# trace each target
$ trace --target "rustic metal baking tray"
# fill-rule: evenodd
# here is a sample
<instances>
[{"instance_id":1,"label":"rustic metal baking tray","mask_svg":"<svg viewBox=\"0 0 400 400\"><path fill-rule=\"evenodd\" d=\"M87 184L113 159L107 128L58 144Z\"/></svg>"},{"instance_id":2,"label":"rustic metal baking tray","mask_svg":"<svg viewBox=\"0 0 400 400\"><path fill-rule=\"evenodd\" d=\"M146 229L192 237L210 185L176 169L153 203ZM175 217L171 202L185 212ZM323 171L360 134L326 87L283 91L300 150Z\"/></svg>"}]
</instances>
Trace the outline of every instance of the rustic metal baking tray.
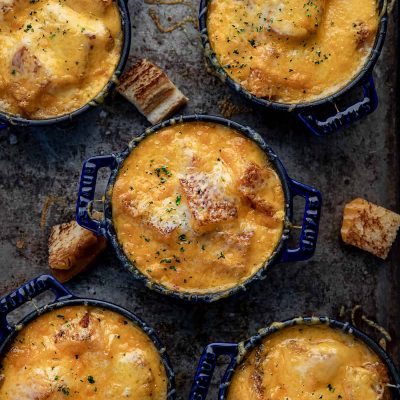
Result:
<instances>
[{"instance_id":1,"label":"rustic metal baking tray","mask_svg":"<svg viewBox=\"0 0 400 400\"><path fill-rule=\"evenodd\" d=\"M358 305L354 312L357 325L378 340L384 336L361 319L363 314L387 329L392 337L387 349L399 366L400 358L399 334L400 330L400 239L396 242L388 260L384 262L362 251L342 245L339 238L342 211L345 203L358 196L400 212L399 141L397 135L399 112L397 89L397 68L398 48L396 28L397 16L393 10L389 17L389 28L384 50L374 72L380 103L378 110L366 119L339 133L322 139L311 136L295 118L289 120L287 115L255 109L232 92L221 82L206 71L198 33L195 27L198 1L163 0L164 4L156 0L130 0L132 27L131 63L138 57L146 57L162 66L172 79L191 100L183 113L207 113L227 116L240 123L250 125L263 135L280 157L292 177L315 186L323 192L324 200L319 241L314 258L306 262L278 265L271 269L267 279L254 285L248 293L212 304L187 304L162 297L134 282L130 274L120 266L112 251L108 251L92 270L76 278L66 285L80 296L98 298L117 303L136 313L155 329L167 347L177 375L178 399L187 399L199 355L206 344L217 341L241 341L270 322L302 314L320 314L351 321L351 310ZM102 106L64 125L41 128L9 128L0 133L0 295L4 295L31 278L47 271L47 239L51 225L73 218L80 171L84 159L94 155L121 151L129 140L149 125L137 111L119 95L112 95ZM215 381L209 398L215 398L217 386Z\"/></svg>"}]
</instances>

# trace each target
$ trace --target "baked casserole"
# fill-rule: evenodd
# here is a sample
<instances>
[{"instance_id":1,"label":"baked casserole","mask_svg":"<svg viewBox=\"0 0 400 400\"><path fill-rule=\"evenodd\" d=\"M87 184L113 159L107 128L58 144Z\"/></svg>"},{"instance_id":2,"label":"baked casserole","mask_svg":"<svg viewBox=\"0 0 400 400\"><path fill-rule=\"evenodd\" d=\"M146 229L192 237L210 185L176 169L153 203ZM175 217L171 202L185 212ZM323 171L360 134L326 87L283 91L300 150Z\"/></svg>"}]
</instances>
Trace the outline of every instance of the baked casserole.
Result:
<instances>
[{"instance_id":1,"label":"baked casserole","mask_svg":"<svg viewBox=\"0 0 400 400\"><path fill-rule=\"evenodd\" d=\"M301 104L327 97L345 87L363 68L373 48L379 23L379 14L376 0L282 0L210 0L208 4L207 17L207 30L212 52L216 55L219 64L230 78L256 97L286 104Z\"/></svg>"},{"instance_id":2,"label":"baked casserole","mask_svg":"<svg viewBox=\"0 0 400 400\"><path fill-rule=\"evenodd\" d=\"M48 119L68 114L79 109L97 96L111 79L120 59L123 37L119 7L115 0L1 0L0 7L0 111L11 115L33 120Z\"/></svg>"},{"instance_id":3,"label":"baked casserole","mask_svg":"<svg viewBox=\"0 0 400 400\"><path fill-rule=\"evenodd\" d=\"M237 286L251 277L271 258L281 239L285 220L285 195L279 175L270 163L265 152L254 142L233 129L217 123L205 122L182 122L163 128L141 140L130 153L121 166L111 193L112 220L119 243L128 259L151 281L176 292L195 293L203 294L221 292Z\"/></svg>"},{"instance_id":4,"label":"baked casserole","mask_svg":"<svg viewBox=\"0 0 400 400\"><path fill-rule=\"evenodd\" d=\"M18 333L5 356L1 361L0 380L0 400L50 400L70 398L77 399L115 399L132 398L144 400L165 400L167 396L167 378L163 363L152 341L137 325L123 316L112 311L92 306L79 305L62 307L41 315L26 326Z\"/></svg>"},{"instance_id":5,"label":"baked casserole","mask_svg":"<svg viewBox=\"0 0 400 400\"><path fill-rule=\"evenodd\" d=\"M312 399L323 400L374 400L391 398L388 389L389 377L387 367L379 357L365 344L358 339L351 335L325 325L297 325L286 327L264 338L260 344L252 350L236 368L228 392L227 400L242 400L259 399L280 400L284 399L299 400L308 400Z\"/></svg>"}]
</instances>

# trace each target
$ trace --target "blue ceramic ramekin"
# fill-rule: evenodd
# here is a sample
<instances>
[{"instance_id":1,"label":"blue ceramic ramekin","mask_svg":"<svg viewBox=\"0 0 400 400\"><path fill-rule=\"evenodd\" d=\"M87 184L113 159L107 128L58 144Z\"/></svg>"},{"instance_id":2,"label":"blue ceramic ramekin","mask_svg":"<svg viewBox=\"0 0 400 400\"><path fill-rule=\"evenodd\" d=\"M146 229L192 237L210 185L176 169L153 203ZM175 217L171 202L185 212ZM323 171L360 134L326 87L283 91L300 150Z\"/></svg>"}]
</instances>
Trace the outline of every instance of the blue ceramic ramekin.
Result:
<instances>
[{"instance_id":1,"label":"blue ceramic ramekin","mask_svg":"<svg viewBox=\"0 0 400 400\"><path fill-rule=\"evenodd\" d=\"M211 47L208 36L207 21L208 3L213 0L201 0L199 14L199 26L202 42L207 59L223 82L227 83L229 87L255 104L267 108L280 111L291 112L306 126L311 133L317 136L324 136L348 126L375 111L378 105L378 99L372 75L373 69L380 55L386 34L388 21L387 12L387 0L377 0L380 17L378 30L373 48L367 61L358 74L344 87L333 94L324 98L305 103L291 104L272 101L255 96L246 90L229 76L219 63L217 58ZM343 110L339 110L337 103L347 97L351 91L355 92L355 88L361 88L363 93L361 99L347 106ZM325 113L328 105L330 109L327 116Z\"/></svg>"},{"instance_id":2,"label":"blue ceramic ramekin","mask_svg":"<svg viewBox=\"0 0 400 400\"><path fill-rule=\"evenodd\" d=\"M107 238L112 245L124 267L130 270L135 278L145 283L147 287L175 298L195 301L212 302L232 295L248 288L250 284L257 280L264 279L269 266L281 262L299 261L309 259L314 253L317 241L322 199L319 191L313 188L291 179L286 172L278 157L259 134L250 128L220 117L203 115L191 115L168 120L148 129L140 136L133 139L122 153L103 156L95 156L85 161L82 169L76 211L76 219L81 226ZM112 219L112 206L111 201L113 186L123 163L126 158L145 137L155 133L162 128L184 122L191 122L194 121L209 122L231 127L256 143L265 153L271 164L279 175L285 193L285 226L280 240L273 254L259 271L243 283L228 290L214 293L200 294L173 291L151 280L139 271L135 266L126 256L117 238ZM91 218L90 213L95 193L97 175L99 168L107 168L111 170L111 174L105 194L104 207L104 220L96 221ZM305 207L300 237L298 247L290 248L287 242L292 225L293 207L293 199L296 195L305 198Z\"/></svg>"},{"instance_id":3,"label":"blue ceramic ramekin","mask_svg":"<svg viewBox=\"0 0 400 400\"><path fill-rule=\"evenodd\" d=\"M218 357L223 356L228 356L230 361L221 381L219 388L218 400L225 400L229 389L229 386L236 368L253 349L260 344L263 339L268 336L277 331L293 325L302 324L323 324L342 331L348 335L352 335L364 343L380 357L383 363L387 366L391 380L391 384L392 400L398 400L400 397L400 376L393 362L384 349L380 346L369 336L347 323L340 322L326 317L299 317L272 324L268 327L260 330L257 334L241 343L214 343L207 346L204 350L201 356L194 380L190 395L188 400L205 400L207 395Z\"/></svg>"},{"instance_id":4,"label":"blue ceramic ramekin","mask_svg":"<svg viewBox=\"0 0 400 400\"><path fill-rule=\"evenodd\" d=\"M123 35L123 41L119 61L115 70L109 81L100 93L79 109L67 114L52 118L35 120L33 119L28 119L0 111L0 130L9 126L17 125L18 126L47 126L71 120L81 114L90 109L100 105L104 102L105 97L114 89L124 69L129 55L131 40L131 28L130 17L127 5L128 0L117 0L121 19L121 27Z\"/></svg>"},{"instance_id":5,"label":"blue ceramic ramekin","mask_svg":"<svg viewBox=\"0 0 400 400\"><path fill-rule=\"evenodd\" d=\"M156 335L153 329L147 326L139 317L127 310L114 304L96 299L83 298L75 296L53 277L48 275L42 275L28 282L13 292L0 299L0 358L5 355L9 347L20 330L40 315L65 306L80 305L88 305L102 308L110 310L123 316L131 321L139 327L149 338L153 343L159 354L165 369L168 382L168 389L167 400L176 400L175 376L168 356L164 347ZM50 291L54 293L55 297L54 301L31 312L15 325L11 325L7 320L7 315L29 301L46 291Z\"/></svg>"}]
</instances>

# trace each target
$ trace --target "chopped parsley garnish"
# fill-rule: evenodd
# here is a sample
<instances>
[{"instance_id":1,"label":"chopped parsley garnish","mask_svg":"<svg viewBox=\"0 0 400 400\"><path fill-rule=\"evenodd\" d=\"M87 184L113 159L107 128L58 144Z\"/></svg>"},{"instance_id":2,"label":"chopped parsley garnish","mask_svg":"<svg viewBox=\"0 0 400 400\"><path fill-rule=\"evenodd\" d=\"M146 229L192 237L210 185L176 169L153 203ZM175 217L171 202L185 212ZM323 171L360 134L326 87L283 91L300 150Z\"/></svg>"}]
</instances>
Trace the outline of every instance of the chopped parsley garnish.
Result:
<instances>
[{"instance_id":1,"label":"chopped parsley garnish","mask_svg":"<svg viewBox=\"0 0 400 400\"><path fill-rule=\"evenodd\" d=\"M185 234L181 234L179 237L179 240L183 242L185 242L187 239Z\"/></svg>"},{"instance_id":2,"label":"chopped parsley garnish","mask_svg":"<svg viewBox=\"0 0 400 400\"><path fill-rule=\"evenodd\" d=\"M162 168L161 166L162 171L168 176L171 176L171 174L168 170L168 167L167 166L163 166Z\"/></svg>"},{"instance_id":3,"label":"chopped parsley garnish","mask_svg":"<svg viewBox=\"0 0 400 400\"><path fill-rule=\"evenodd\" d=\"M179 206L181 203L181 195L178 195L175 200L176 205Z\"/></svg>"},{"instance_id":4,"label":"chopped parsley garnish","mask_svg":"<svg viewBox=\"0 0 400 400\"><path fill-rule=\"evenodd\" d=\"M95 382L94 377L93 379L93 375L92 377L91 375L87 377L87 379L90 384L94 384Z\"/></svg>"},{"instance_id":5,"label":"chopped parsley garnish","mask_svg":"<svg viewBox=\"0 0 400 400\"><path fill-rule=\"evenodd\" d=\"M173 175L171 173L168 169L168 166L164 166L156 168L155 167L155 171L158 178L159 177L161 176L161 172L165 174L165 175L169 177Z\"/></svg>"},{"instance_id":6,"label":"chopped parsley garnish","mask_svg":"<svg viewBox=\"0 0 400 400\"><path fill-rule=\"evenodd\" d=\"M333 393L335 390L335 388L330 384L328 384L327 387L329 391Z\"/></svg>"},{"instance_id":7,"label":"chopped parsley garnish","mask_svg":"<svg viewBox=\"0 0 400 400\"><path fill-rule=\"evenodd\" d=\"M34 30L32 26L32 24L28 24L24 30L24 32L25 32L27 33L30 29L33 33L34 31Z\"/></svg>"},{"instance_id":8,"label":"chopped parsley garnish","mask_svg":"<svg viewBox=\"0 0 400 400\"><path fill-rule=\"evenodd\" d=\"M218 257L218 259L225 258L224 253L221 251Z\"/></svg>"}]
</instances>

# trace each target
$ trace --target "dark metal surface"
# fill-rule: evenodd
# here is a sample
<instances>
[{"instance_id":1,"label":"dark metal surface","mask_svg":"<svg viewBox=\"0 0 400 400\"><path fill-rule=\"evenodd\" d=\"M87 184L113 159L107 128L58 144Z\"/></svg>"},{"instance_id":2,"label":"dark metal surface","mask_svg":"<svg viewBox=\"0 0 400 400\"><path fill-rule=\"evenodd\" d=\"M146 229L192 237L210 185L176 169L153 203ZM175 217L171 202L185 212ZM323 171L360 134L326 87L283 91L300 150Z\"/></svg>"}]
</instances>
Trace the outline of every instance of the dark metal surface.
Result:
<instances>
[{"instance_id":1,"label":"dark metal surface","mask_svg":"<svg viewBox=\"0 0 400 400\"><path fill-rule=\"evenodd\" d=\"M154 328L167 348L176 372L178 399L187 399L199 356L205 344L218 341L241 341L273 320L280 320L302 314L317 314L340 318L339 313L342 305L348 310L360 303L365 314L387 328L394 338L387 351L399 362L400 244L398 239L387 261L382 261L362 251L342 245L339 236L342 212L345 203L358 196L400 212L399 189L399 167L397 130L396 57L395 18L390 14L388 35L382 55L374 72L380 103L377 111L366 119L338 134L322 139L310 136L295 118L291 119L286 115L258 109L231 117L235 121L249 125L263 135L282 161L291 177L321 189L324 196L319 242L315 256L311 261L279 265L272 267L265 281L255 284L248 293L210 305L192 305L166 299L133 282L130 274L121 267L111 251L106 252L92 270L77 277L66 286L76 294L114 302L134 312ZM133 106L117 95L107 99L103 107L84 114L65 126L40 128L11 128L0 133L0 294L5 294L31 278L47 271L47 239L51 225L73 218L80 170L84 159L94 155L122 151L129 140L149 125ZM133 33L131 51L132 57L146 57L162 66L191 101L183 113L201 113L220 114L221 101L229 97L237 105L251 107L205 70L198 32L190 23L170 33L160 33L149 15L149 10L154 10L164 26L170 26L189 15L196 19L198 3L193 0L187 5L150 5L138 0L130 0ZM381 336L361 322L359 326L377 339ZM217 386L214 382L209 398L216 398ZM349 311L342 319L351 318Z\"/></svg>"}]
</instances>

